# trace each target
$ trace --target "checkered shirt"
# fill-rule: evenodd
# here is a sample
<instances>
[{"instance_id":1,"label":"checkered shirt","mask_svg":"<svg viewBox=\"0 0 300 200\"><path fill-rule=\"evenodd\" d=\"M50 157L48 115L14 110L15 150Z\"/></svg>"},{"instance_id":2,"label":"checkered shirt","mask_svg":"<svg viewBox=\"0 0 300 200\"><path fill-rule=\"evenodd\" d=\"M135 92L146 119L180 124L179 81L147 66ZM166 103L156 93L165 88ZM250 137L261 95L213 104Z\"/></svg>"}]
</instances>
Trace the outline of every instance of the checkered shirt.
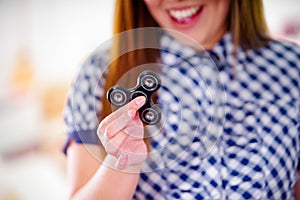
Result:
<instances>
[{"instance_id":1,"label":"checkered shirt","mask_svg":"<svg viewBox=\"0 0 300 200\"><path fill-rule=\"evenodd\" d=\"M294 199L293 186L297 179L296 167L298 163L300 143L300 47L286 42L272 41L264 47L254 50L245 51L238 48L236 56L233 55L233 45L231 35L227 34L209 51L195 51L180 44L167 35L163 36L161 40L161 51L162 65L159 71L162 82L157 101L162 111L163 116L160 124L146 127L151 143L151 149L144 165L136 191L133 199L228 199L232 200L251 199ZM80 143L99 143L95 132L99 123L97 119L101 109L101 99L105 96L102 89L105 82L105 74L107 63L106 59L107 51L93 54L82 67L73 85L64 113L69 138L65 146L73 138Z\"/></svg>"}]
</instances>

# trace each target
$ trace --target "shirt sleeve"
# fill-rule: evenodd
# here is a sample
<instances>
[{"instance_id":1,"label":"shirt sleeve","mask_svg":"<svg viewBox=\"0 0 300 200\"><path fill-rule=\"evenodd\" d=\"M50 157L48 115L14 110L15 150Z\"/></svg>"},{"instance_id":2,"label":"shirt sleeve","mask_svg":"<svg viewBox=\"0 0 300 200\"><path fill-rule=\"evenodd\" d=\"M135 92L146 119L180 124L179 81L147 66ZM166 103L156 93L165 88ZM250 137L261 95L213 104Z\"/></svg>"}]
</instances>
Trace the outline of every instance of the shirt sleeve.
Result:
<instances>
[{"instance_id":1,"label":"shirt sleeve","mask_svg":"<svg viewBox=\"0 0 300 200\"><path fill-rule=\"evenodd\" d=\"M63 112L67 136L66 141L63 147L62 151L67 155L67 150L70 143L73 139L76 143L85 144L91 144L98 145L100 144L99 139L96 132L98 127L99 122L98 118L102 108L102 101L104 89L106 70L107 66L101 57L94 55L89 58L82 66L71 87L68 94L66 103Z\"/></svg>"}]
</instances>

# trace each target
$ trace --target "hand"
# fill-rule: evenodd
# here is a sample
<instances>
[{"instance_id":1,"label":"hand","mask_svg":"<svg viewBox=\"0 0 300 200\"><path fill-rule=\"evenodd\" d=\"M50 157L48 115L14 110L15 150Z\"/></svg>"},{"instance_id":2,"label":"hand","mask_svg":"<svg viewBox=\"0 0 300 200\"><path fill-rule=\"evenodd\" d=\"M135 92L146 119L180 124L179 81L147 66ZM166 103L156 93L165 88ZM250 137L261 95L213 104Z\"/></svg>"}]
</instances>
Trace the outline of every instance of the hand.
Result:
<instances>
[{"instance_id":1,"label":"hand","mask_svg":"<svg viewBox=\"0 0 300 200\"><path fill-rule=\"evenodd\" d=\"M115 165L118 169L123 169L127 167L127 166L140 165L143 163L147 156L147 148L145 143L143 140L144 133L143 124L139 117L138 109L144 105L146 98L141 96L134 99L124 106L112 113L102 120L98 128L97 133L107 153L117 158L117 161Z\"/></svg>"}]
</instances>

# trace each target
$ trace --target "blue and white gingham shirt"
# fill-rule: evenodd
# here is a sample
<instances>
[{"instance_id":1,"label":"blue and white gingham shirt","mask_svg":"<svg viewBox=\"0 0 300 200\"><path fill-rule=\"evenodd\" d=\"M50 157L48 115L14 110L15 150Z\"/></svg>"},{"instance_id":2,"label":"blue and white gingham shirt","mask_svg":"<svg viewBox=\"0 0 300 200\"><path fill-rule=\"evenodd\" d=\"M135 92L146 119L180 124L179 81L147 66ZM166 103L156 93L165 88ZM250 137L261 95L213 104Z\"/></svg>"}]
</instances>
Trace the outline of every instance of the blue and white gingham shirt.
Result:
<instances>
[{"instance_id":1,"label":"blue and white gingham shirt","mask_svg":"<svg viewBox=\"0 0 300 200\"><path fill-rule=\"evenodd\" d=\"M163 113L161 124L147 127L151 144L151 148L148 158L144 164L138 185L133 199L231 199L235 200L248 199L294 199L293 186L297 179L296 170L299 156L300 138L300 47L286 42L272 41L266 46L258 49L245 51L237 49L236 58L233 54L233 45L231 35L227 34L209 51L195 51L180 44L167 35L163 36L161 40L161 57L160 76L162 80L162 85L158 92L158 97L157 101ZM79 143L99 143L96 133L98 122L98 117L101 110L101 99L105 96L103 89L108 58L107 51L97 50L85 63L81 69L70 92L68 103L64 110L64 114L69 137L66 146L72 137Z\"/></svg>"}]
</instances>

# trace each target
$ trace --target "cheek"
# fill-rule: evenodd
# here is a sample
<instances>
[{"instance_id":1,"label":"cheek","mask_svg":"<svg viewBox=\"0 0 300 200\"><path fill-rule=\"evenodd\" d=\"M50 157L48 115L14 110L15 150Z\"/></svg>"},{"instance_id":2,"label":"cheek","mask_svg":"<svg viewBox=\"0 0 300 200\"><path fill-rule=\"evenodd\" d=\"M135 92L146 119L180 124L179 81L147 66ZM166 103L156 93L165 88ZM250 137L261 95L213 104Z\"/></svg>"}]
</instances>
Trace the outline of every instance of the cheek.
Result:
<instances>
[{"instance_id":1,"label":"cheek","mask_svg":"<svg viewBox=\"0 0 300 200\"><path fill-rule=\"evenodd\" d=\"M219 13L220 17L220 21L224 22L224 24L226 20L229 12L230 2L229 0L225 0L221 1L221 4Z\"/></svg>"},{"instance_id":2,"label":"cheek","mask_svg":"<svg viewBox=\"0 0 300 200\"><path fill-rule=\"evenodd\" d=\"M164 11L161 8L161 0L144 0L145 4L152 16L158 24L162 25L162 22L164 22L166 18Z\"/></svg>"},{"instance_id":3,"label":"cheek","mask_svg":"<svg viewBox=\"0 0 300 200\"><path fill-rule=\"evenodd\" d=\"M223 29L226 27L226 23L229 7L229 3L227 3L227 0L223 0L222 3L221 3L214 9L209 10L209 22L208 26L210 26L212 31L217 31L215 30Z\"/></svg>"}]
</instances>

